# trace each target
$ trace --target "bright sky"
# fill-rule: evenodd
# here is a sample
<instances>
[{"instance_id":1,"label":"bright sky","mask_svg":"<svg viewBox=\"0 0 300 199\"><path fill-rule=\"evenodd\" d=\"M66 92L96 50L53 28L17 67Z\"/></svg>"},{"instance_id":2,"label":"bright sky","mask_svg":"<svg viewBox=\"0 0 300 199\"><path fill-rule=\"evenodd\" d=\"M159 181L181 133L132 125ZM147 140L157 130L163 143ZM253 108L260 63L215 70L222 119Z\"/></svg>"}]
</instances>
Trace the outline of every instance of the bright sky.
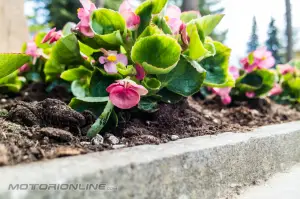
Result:
<instances>
[{"instance_id":1,"label":"bright sky","mask_svg":"<svg viewBox=\"0 0 300 199\"><path fill-rule=\"evenodd\" d=\"M238 66L238 61L241 57L245 56L246 50L246 45L249 40L251 33L252 22L253 16L256 16L257 23L258 29L258 34L261 46L262 44L263 46L267 38L268 25L272 17L274 17L276 21L276 25L279 29L279 37L283 38L285 30L285 0L222 0L221 3L225 10L225 16L219 27L220 30L228 29L227 39L225 43L232 49L231 63ZM293 19L293 25L295 30L299 32L298 37L298 41L296 46L300 50L300 0L291 0L292 5ZM34 4L27 3L25 6L26 13L30 14ZM299 8L297 11L296 8Z\"/></svg>"},{"instance_id":2,"label":"bright sky","mask_svg":"<svg viewBox=\"0 0 300 199\"><path fill-rule=\"evenodd\" d=\"M226 43L232 50L231 63L236 65L241 57L245 56L246 48L247 48L246 44L249 40L251 33L252 22L253 16L256 16L257 23L258 29L258 34L261 46L262 44L263 46L267 38L268 25L272 16L276 21L276 25L280 30L279 37L283 38L285 30L285 0L222 0L223 7L225 7L225 16L219 27L221 29L228 29L228 33ZM293 12L293 24L294 28L300 32L300 0L291 0ZM300 46L298 45L299 51L300 50ZM300 37L299 40L298 44L300 43Z\"/></svg>"}]
</instances>

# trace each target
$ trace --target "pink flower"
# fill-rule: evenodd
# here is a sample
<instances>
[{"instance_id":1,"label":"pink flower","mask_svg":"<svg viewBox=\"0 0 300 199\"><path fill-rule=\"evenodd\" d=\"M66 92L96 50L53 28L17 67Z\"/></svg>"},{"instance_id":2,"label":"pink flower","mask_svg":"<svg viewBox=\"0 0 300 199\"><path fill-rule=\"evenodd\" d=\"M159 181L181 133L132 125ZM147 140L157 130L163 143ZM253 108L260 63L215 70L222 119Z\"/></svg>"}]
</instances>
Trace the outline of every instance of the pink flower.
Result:
<instances>
[{"instance_id":1,"label":"pink flower","mask_svg":"<svg viewBox=\"0 0 300 199\"><path fill-rule=\"evenodd\" d=\"M276 61L272 55L272 53L265 48L261 48L256 50L253 52L253 63L250 64L249 56L240 60L240 61L244 68L247 72L251 72L255 69L268 69L274 66Z\"/></svg>"},{"instance_id":2,"label":"pink flower","mask_svg":"<svg viewBox=\"0 0 300 199\"><path fill-rule=\"evenodd\" d=\"M187 30L186 24L182 23L180 27L180 31L181 37L183 43L188 46L190 41L190 39L188 35Z\"/></svg>"},{"instance_id":3,"label":"pink flower","mask_svg":"<svg viewBox=\"0 0 300 199\"><path fill-rule=\"evenodd\" d=\"M22 73L26 72L30 70L30 68L28 64L25 64L19 68L19 72Z\"/></svg>"},{"instance_id":4,"label":"pink flower","mask_svg":"<svg viewBox=\"0 0 300 199\"><path fill-rule=\"evenodd\" d=\"M232 88L228 87L226 88L212 88L213 92L219 96L220 96L221 100L224 105L226 105L230 104L232 100L230 96L230 93Z\"/></svg>"},{"instance_id":5,"label":"pink flower","mask_svg":"<svg viewBox=\"0 0 300 199\"><path fill-rule=\"evenodd\" d=\"M34 44L36 43L32 41L27 43L26 54L32 56L32 57L36 57L40 56L38 54L38 49L36 44Z\"/></svg>"},{"instance_id":6,"label":"pink flower","mask_svg":"<svg viewBox=\"0 0 300 199\"><path fill-rule=\"evenodd\" d=\"M281 95L280 94L284 91L283 90L279 84L275 84L271 91L269 92L269 96Z\"/></svg>"},{"instance_id":7,"label":"pink flower","mask_svg":"<svg viewBox=\"0 0 300 199\"><path fill-rule=\"evenodd\" d=\"M294 73L296 71L294 67L288 64L280 64L276 67L278 67L280 74L284 75L290 73Z\"/></svg>"},{"instance_id":8,"label":"pink flower","mask_svg":"<svg viewBox=\"0 0 300 199\"><path fill-rule=\"evenodd\" d=\"M230 66L229 69L230 74L233 74L231 75L235 78L233 79L238 79L240 75L239 73L239 69L238 68L234 66Z\"/></svg>"},{"instance_id":9,"label":"pink flower","mask_svg":"<svg viewBox=\"0 0 300 199\"><path fill-rule=\"evenodd\" d=\"M122 4L120 5L119 12L124 18L126 22L127 26L128 29L132 31L136 30L139 26L140 22L140 17L134 13L134 10L128 0L124 0Z\"/></svg>"},{"instance_id":10,"label":"pink flower","mask_svg":"<svg viewBox=\"0 0 300 199\"><path fill-rule=\"evenodd\" d=\"M167 23L171 29L173 34L178 34L180 30L180 28L182 24L182 22L180 18L181 16L181 12L180 8L174 5L172 5L167 8L165 19Z\"/></svg>"},{"instance_id":11,"label":"pink flower","mask_svg":"<svg viewBox=\"0 0 300 199\"><path fill-rule=\"evenodd\" d=\"M272 56L272 52L268 51L267 48L263 47L258 49L253 52L254 58L254 59L258 60L257 65L258 68L261 69L266 68L266 69L270 68L274 66L276 62L275 58Z\"/></svg>"},{"instance_id":12,"label":"pink flower","mask_svg":"<svg viewBox=\"0 0 300 199\"><path fill-rule=\"evenodd\" d=\"M94 37L94 33L90 27L90 17L93 11L97 9L96 8L95 4L90 1L92 0L80 0L81 4L82 4L83 8L79 8L78 11L78 17L80 20L80 21L77 25L77 29L86 36L89 37Z\"/></svg>"},{"instance_id":13,"label":"pink flower","mask_svg":"<svg viewBox=\"0 0 300 199\"><path fill-rule=\"evenodd\" d=\"M106 90L110 95L109 96L110 101L117 107L121 109L129 109L135 106L139 103L140 99L140 95L141 96L147 95L148 91L147 89L142 86L135 83L134 81L126 79L122 79L124 80L117 80L116 83L111 84Z\"/></svg>"},{"instance_id":14,"label":"pink flower","mask_svg":"<svg viewBox=\"0 0 300 199\"><path fill-rule=\"evenodd\" d=\"M50 30L43 39L41 43L45 43L49 41L50 45L51 44L59 40L62 36L62 31L56 31L56 28L54 28Z\"/></svg>"},{"instance_id":15,"label":"pink flower","mask_svg":"<svg viewBox=\"0 0 300 199\"><path fill-rule=\"evenodd\" d=\"M255 93L253 92L247 92L245 93L246 97L250 98L254 98L255 97Z\"/></svg>"},{"instance_id":16,"label":"pink flower","mask_svg":"<svg viewBox=\"0 0 300 199\"><path fill-rule=\"evenodd\" d=\"M137 72L136 77L138 80L143 80L145 78L146 74L144 69L141 65L137 64L136 64L135 68Z\"/></svg>"},{"instance_id":17,"label":"pink flower","mask_svg":"<svg viewBox=\"0 0 300 199\"><path fill-rule=\"evenodd\" d=\"M102 56L99 58L99 62L102 64L104 64L104 68L106 72L110 74L114 74L118 73L116 64L120 63L124 64L126 67L128 64L128 60L126 56L127 55L122 54L118 54L117 51L107 51L103 49L100 50L104 53L104 56Z\"/></svg>"}]
</instances>

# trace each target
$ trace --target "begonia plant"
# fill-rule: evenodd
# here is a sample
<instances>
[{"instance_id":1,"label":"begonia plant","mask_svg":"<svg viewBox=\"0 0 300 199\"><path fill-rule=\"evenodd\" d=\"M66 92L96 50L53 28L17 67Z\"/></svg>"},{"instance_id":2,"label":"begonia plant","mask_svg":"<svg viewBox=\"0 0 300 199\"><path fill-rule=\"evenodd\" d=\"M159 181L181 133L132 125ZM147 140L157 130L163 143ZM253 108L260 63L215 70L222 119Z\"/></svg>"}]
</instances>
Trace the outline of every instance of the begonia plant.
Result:
<instances>
[{"instance_id":1,"label":"begonia plant","mask_svg":"<svg viewBox=\"0 0 300 199\"><path fill-rule=\"evenodd\" d=\"M173 5L169 5L167 0L146 0L136 8L130 0L125 0L121 5L119 11L96 7L90 0L80 0L82 7L78 9L78 17L81 21L75 26L68 25L65 31L60 32L52 29L41 41L52 43L51 52L45 64L44 71L48 80L59 77L71 83L72 92L75 96L70 103L71 107L78 111L90 110L99 117L95 123L88 132L88 136L92 137L101 132L104 128L117 126L118 120L117 112L129 109L150 112L158 110L158 103L175 103L182 99L198 92L203 85L218 88L233 87L235 82L234 77L230 74L228 65L231 49L217 41L213 41L209 36L225 15L220 14L203 16L197 11L182 12L179 8ZM18 55L24 57L24 61L15 64L12 72L27 62L28 55Z\"/></svg>"}]
</instances>

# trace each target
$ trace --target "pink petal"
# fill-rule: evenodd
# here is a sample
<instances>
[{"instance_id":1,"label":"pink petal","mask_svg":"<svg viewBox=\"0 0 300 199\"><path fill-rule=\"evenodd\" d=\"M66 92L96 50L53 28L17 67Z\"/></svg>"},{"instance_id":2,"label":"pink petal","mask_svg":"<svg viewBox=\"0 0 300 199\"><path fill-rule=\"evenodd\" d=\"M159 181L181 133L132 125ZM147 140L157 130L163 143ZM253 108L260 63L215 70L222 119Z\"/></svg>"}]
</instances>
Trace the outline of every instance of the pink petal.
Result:
<instances>
[{"instance_id":1,"label":"pink petal","mask_svg":"<svg viewBox=\"0 0 300 199\"><path fill-rule=\"evenodd\" d=\"M118 86L120 86L125 87L119 83L114 83L112 84L106 88L106 90L108 93L112 92L112 89Z\"/></svg>"},{"instance_id":2,"label":"pink petal","mask_svg":"<svg viewBox=\"0 0 300 199\"><path fill-rule=\"evenodd\" d=\"M239 69L238 68L234 66L230 66L229 69L230 74L233 74L231 75L235 78L233 79L238 79L240 75L239 73Z\"/></svg>"},{"instance_id":3,"label":"pink petal","mask_svg":"<svg viewBox=\"0 0 300 199\"><path fill-rule=\"evenodd\" d=\"M266 57L266 53L268 52L266 48L267 47L264 47L260 48L256 50L252 53L255 53L253 54L255 58L262 59L265 55Z\"/></svg>"},{"instance_id":4,"label":"pink petal","mask_svg":"<svg viewBox=\"0 0 300 199\"><path fill-rule=\"evenodd\" d=\"M187 30L186 26L183 22L180 27L181 38L184 44L189 45L190 38L189 37L187 31Z\"/></svg>"},{"instance_id":5,"label":"pink petal","mask_svg":"<svg viewBox=\"0 0 300 199\"><path fill-rule=\"evenodd\" d=\"M284 91L283 90L279 84L275 84L271 91L269 92L269 96L281 95L280 94Z\"/></svg>"},{"instance_id":6,"label":"pink petal","mask_svg":"<svg viewBox=\"0 0 300 199\"><path fill-rule=\"evenodd\" d=\"M284 64L279 64L278 67L280 74L284 75L288 73L294 73L295 72L295 68L292 66L288 64L282 65Z\"/></svg>"},{"instance_id":7,"label":"pink petal","mask_svg":"<svg viewBox=\"0 0 300 199\"><path fill-rule=\"evenodd\" d=\"M111 91L109 97L110 101L117 107L121 109L129 109L135 106L139 103L140 99L140 96L136 91L129 88L125 88L122 86L115 86Z\"/></svg>"},{"instance_id":8,"label":"pink petal","mask_svg":"<svg viewBox=\"0 0 300 199\"><path fill-rule=\"evenodd\" d=\"M127 28L132 31L136 30L138 27L140 23L140 17L133 12L129 11L125 12L121 13L121 14L124 18L126 22Z\"/></svg>"},{"instance_id":9,"label":"pink petal","mask_svg":"<svg viewBox=\"0 0 300 199\"><path fill-rule=\"evenodd\" d=\"M143 86L142 85L134 84L135 85L131 85L129 88L136 91L139 95L143 96L148 94L148 90Z\"/></svg>"},{"instance_id":10,"label":"pink petal","mask_svg":"<svg viewBox=\"0 0 300 199\"><path fill-rule=\"evenodd\" d=\"M139 80L143 80L144 79L146 75L145 71L143 67L137 64L135 67L136 71L137 71L136 78Z\"/></svg>"},{"instance_id":11,"label":"pink petal","mask_svg":"<svg viewBox=\"0 0 300 199\"><path fill-rule=\"evenodd\" d=\"M46 34L41 43L45 43L49 41L53 36L54 32L55 34L56 28L56 27L52 29Z\"/></svg>"},{"instance_id":12,"label":"pink petal","mask_svg":"<svg viewBox=\"0 0 300 199\"><path fill-rule=\"evenodd\" d=\"M246 92L245 95L249 98L254 98L255 97L255 93L253 92Z\"/></svg>"},{"instance_id":13,"label":"pink petal","mask_svg":"<svg viewBox=\"0 0 300 199\"><path fill-rule=\"evenodd\" d=\"M34 57L38 56L37 50L37 46L36 46L35 42L31 41L33 42L28 42L27 45L26 54L29 55L33 56Z\"/></svg>"},{"instance_id":14,"label":"pink petal","mask_svg":"<svg viewBox=\"0 0 300 199\"><path fill-rule=\"evenodd\" d=\"M124 0L120 6L119 8L119 12L120 12L122 16L122 13L129 11L133 12L133 10L130 4L127 0Z\"/></svg>"},{"instance_id":15,"label":"pink petal","mask_svg":"<svg viewBox=\"0 0 300 199\"><path fill-rule=\"evenodd\" d=\"M30 70L30 68L28 64L24 64L20 69L19 67L19 70L21 73L26 72Z\"/></svg>"},{"instance_id":16,"label":"pink petal","mask_svg":"<svg viewBox=\"0 0 300 199\"><path fill-rule=\"evenodd\" d=\"M268 59L262 61L258 64L259 68L267 68L265 69L271 68L275 65L276 61L274 57L271 57L267 58Z\"/></svg>"},{"instance_id":17,"label":"pink petal","mask_svg":"<svg viewBox=\"0 0 300 199\"><path fill-rule=\"evenodd\" d=\"M107 61L106 57L102 56L99 58L99 62L102 64L105 64Z\"/></svg>"},{"instance_id":18,"label":"pink petal","mask_svg":"<svg viewBox=\"0 0 300 199\"><path fill-rule=\"evenodd\" d=\"M118 54L116 55L117 59L117 62L119 62L125 65L126 67L128 64L128 60L126 55L122 54Z\"/></svg>"},{"instance_id":19,"label":"pink petal","mask_svg":"<svg viewBox=\"0 0 300 199\"><path fill-rule=\"evenodd\" d=\"M174 18L170 18L168 22L167 22L171 29L173 34L178 34L181 26L182 22L180 19Z\"/></svg>"},{"instance_id":20,"label":"pink petal","mask_svg":"<svg viewBox=\"0 0 300 199\"><path fill-rule=\"evenodd\" d=\"M180 19L181 15L181 11L180 8L174 5L172 5L168 7L166 11L166 16L168 16L170 18Z\"/></svg>"},{"instance_id":21,"label":"pink petal","mask_svg":"<svg viewBox=\"0 0 300 199\"><path fill-rule=\"evenodd\" d=\"M88 37L92 37L90 38L94 37L94 33L88 25L88 27L86 26L82 26L80 22L77 26L77 27L82 34Z\"/></svg>"},{"instance_id":22,"label":"pink petal","mask_svg":"<svg viewBox=\"0 0 300 199\"><path fill-rule=\"evenodd\" d=\"M114 74L118 73L117 68L115 63L112 62L108 62L104 64L104 68L106 72L110 74Z\"/></svg>"},{"instance_id":23,"label":"pink petal","mask_svg":"<svg viewBox=\"0 0 300 199\"><path fill-rule=\"evenodd\" d=\"M228 95L229 96L221 97L222 102L224 105L228 105L232 102L232 98Z\"/></svg>"},{"instance_id":24,"label":"pink petal","mask_svg":"<svg viewBox=\"0 0 300 199\"><path fill-rule=\"evenodd\" d=\"M90 0L80 0L80 2L85 10L92 11L94 9L96 9L95 3L94 5Z\"/></svg>"}]
</instances>

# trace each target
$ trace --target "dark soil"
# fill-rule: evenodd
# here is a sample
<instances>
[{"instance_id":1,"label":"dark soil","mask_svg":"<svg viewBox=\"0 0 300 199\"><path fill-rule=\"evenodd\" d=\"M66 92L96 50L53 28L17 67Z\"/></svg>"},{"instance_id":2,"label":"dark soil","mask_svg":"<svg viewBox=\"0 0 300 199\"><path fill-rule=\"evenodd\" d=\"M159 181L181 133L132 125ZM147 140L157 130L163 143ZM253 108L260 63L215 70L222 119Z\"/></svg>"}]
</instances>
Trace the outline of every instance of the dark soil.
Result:
<instances>
[{"instance_id":1,"label":"dark soil","mask_svg":"<svg viewBox=\"0 0 300 199\"><path fill-rule=\"evenodd\" d=\"M0 166L7 165L11 165L66 156L70 156L117 148L128 147L145 144L157 144L164 143L181 138L205 135L213 135L224 132L245 132L259 126L298 120L300 119L300 113L285 106L275 104L267 100L252 100L248 102L237 102L229 107L222 106L217 99L202 101L190 98L175 105L161 104L158 112L152 114L148 113L141 114L125 112L119 112L119 127L103 135L91 140L85 136L88 128L96 119L91 112L78 113L69 108L66 104L61 101L53 99L48 99L38 102L27 102L7 99L2 101L0 105ZM26 100L21 97L22 100L28 101L43 100L44 97ZM31 96L30 92L25 96Z\"/></svg>"}]
</instances>

